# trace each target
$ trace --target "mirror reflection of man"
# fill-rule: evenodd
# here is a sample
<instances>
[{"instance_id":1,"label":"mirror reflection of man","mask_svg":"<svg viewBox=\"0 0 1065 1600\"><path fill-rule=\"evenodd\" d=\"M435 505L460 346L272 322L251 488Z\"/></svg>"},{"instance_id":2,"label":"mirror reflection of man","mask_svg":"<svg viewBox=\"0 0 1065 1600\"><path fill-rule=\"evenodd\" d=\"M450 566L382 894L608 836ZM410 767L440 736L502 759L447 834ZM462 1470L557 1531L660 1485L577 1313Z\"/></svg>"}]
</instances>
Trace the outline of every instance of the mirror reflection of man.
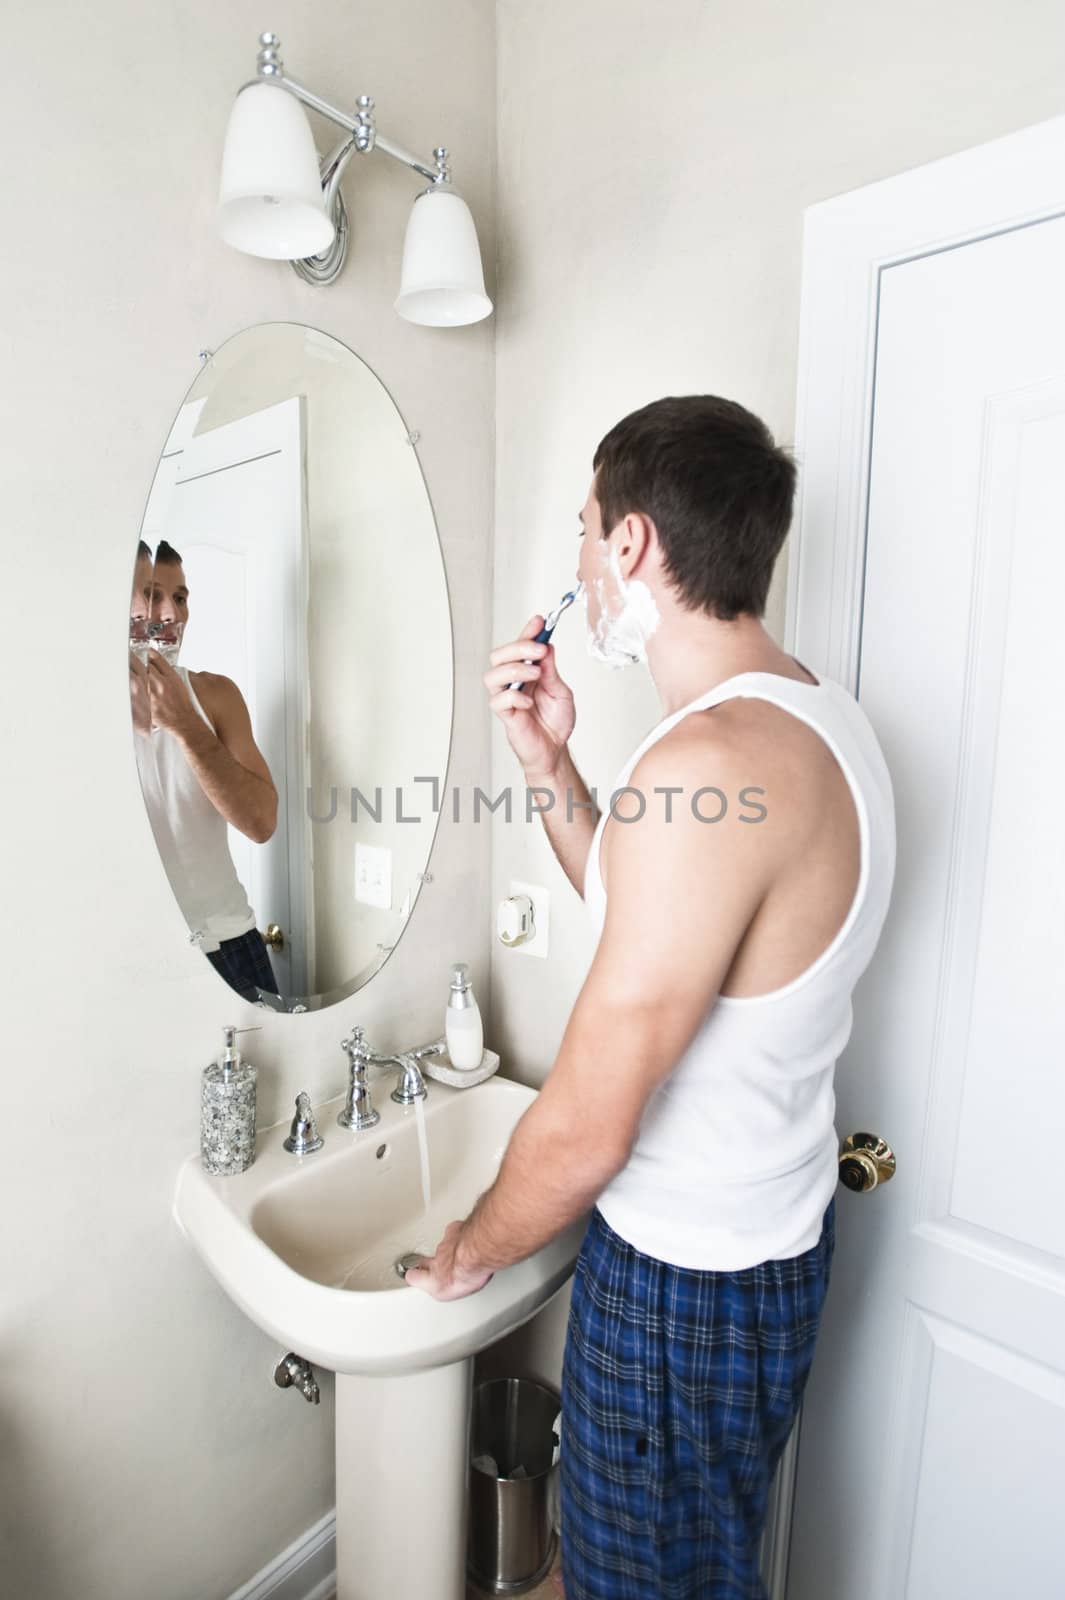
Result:
<instances>
[{"instance_id":1,"label":"mirror reflection of man","mask_svg":"<svg viewBox=\"0 0 1065 1600\"><path fill-rule=\"evenodd\" d=\"M131 599L131 619L162 625L151 648L130 651L131 701L138 768L149 816L161 857L182 911L209 960L232 987L252 999L258 990L279 993L266 946L229 851L227 823L258 843L267 842L276 830L278 798L270 770L255 741L248 710L238 686L229 677L176 664L189 612L189 591L179 553L164 540L153 556L145 541L139 543Z\"/></svg>"}]
</instances>

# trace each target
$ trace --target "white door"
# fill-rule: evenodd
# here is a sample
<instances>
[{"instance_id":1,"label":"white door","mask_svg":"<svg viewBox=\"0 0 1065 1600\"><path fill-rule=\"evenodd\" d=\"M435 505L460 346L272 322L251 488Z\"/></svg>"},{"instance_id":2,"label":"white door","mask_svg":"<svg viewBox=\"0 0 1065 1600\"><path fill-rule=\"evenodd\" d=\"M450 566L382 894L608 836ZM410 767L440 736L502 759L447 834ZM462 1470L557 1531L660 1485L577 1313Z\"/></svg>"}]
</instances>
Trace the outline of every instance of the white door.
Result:
<instances>
[{"instance_id":1,"label":"white door","mask_svg":"<svg viewBox=\"0 0 1065 1600\"><path fill-rule=\"evenodd\" d=\"M165 499L161 532L181 555L190 593L189 620L180 657L183 666L225 674L237 683L248 706L255 739L270 768L279 795L278 824L271 841L258 845L230 826L230 852L261 931L274 922L283 932L284 946L269 952L275 975L286 998L308 993L310 911L310 836L305 799L305 757L308 679L306 642L307 562L304 508L302 400L296 397L185 440Z\"/></svg>"},{"instance_id":2,"label":"white door","mask_svg":"<svg viewBox=\"0 0 1065 1600\"><path fill-rule=\"evenodd\" d=\"M786 1600L1062 1600L1065 1588L1065 655L1065 118L816 208L807 225L799 460L806 480L793 574L795 654L855 688L880 737L895 786L899 853L893 905L879 951L855 994L855 1031L836 1072L836 1131L877 1133L898 1159L895 1177L867 1193L837 1190L837 1247L822 1329L800 1421Z\"/></svg>"}]
</instances>

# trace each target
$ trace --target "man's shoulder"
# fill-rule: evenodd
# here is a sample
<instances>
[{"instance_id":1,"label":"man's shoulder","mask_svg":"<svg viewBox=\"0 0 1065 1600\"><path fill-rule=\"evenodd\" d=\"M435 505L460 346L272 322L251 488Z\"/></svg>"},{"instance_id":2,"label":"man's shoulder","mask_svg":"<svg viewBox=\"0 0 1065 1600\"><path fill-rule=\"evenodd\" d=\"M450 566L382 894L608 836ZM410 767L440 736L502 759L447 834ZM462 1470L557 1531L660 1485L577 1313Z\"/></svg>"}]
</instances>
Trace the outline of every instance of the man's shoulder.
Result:
<instances>
[{"instance_id":1,"label":"man's shoulder","mask_svg":"<svg viewBox=\"0 0 1065 1600\"><path fill-rule=\"evenodd\" d=\"M756 761L749 732L693 712L653 742L634 763L626 786L611 796L610 820L601 843L600 869L609 894L626 883L636 901L653 891L676 892L679 884L697 895L704 889L742 908L747 920L754 911L749 898L761 899L793 847L783 836L791 827L767 798L781 791L778 771Z\"/></svg>"},{"instance_id":2,"label":"man's shoulder","mask_svg":"<svg viewBox=\"0 0 1065 1600\"><path fill-rule=\"evenodd\" d=\"M772 753L772 744L759 720L744 715L742 707L737 711L731 702L700 711L691 712L653 742L634 764L630 781L636 787L673 782L714 782L713 771L726 776L749 768L752 757Z\"/></svg>"},{"instance_id":3,"label":"man's shoulder","mask_svg":"<svg viewBox=\"0 0 1065 1600\"><path fill-rule=\"evenodd\" d=\"M657 824L691 821L697 824L714 819L715 807L720 811L722 802L713 800L716 793L727 797L726 810L734 815L743 785L759 784L765 778L765 769L752 759L755 747L747 731L692 713L659 737L634 761L627 784L611 797L610 815L622 822L641 822L640 835L644 837L658 832Z\"/></svg>"},{"instance_id":4,"label":"man's shoulder","mask_svg":"<svg viewBox=\"0 0 1065 1600\"><path fill-rule=\"evenodd\" d=\"M229 677L221 674L205 671L189 671L189 677L196 694L203 701L211 701L217 704L231 702L242 697L237 684Z\"/></svg>"},{"instance_id":5,"label":"man's shoulder","mask_svg":"<svg viewBox=\"0 0 1065 1600\"><path fill-rule=\"evenodd\" d=\"M701 836L728 834L730 851L769 853L782 862L803 846L815 824L824 799L823 766L828 752L821 737L801 719L768 702L737 698L706 710L689 713L651 745L634 764L628 786L637 792L618 801L615 815L694 823L694 832ZM674 790L672 806L663 811L665 793ZM723 829L703 826L712 821L726 824Z\"/></svg>"},{"instance_id":6,"label":"man's shoulder","mask_svg":"<svg viewBox=\"0 0 1065 1600\"><path fill-rule=\"evenodd\" d=\"M683 771L694 777L700 770L716 768L725 772L745 770L781 777L810 771L824 764L827 748L822 734L802 717L777 702L753 696L735 696L711 707L690 712L648 748L632 771L659 779L664 772Z\"/></svg>"}]
</instances>

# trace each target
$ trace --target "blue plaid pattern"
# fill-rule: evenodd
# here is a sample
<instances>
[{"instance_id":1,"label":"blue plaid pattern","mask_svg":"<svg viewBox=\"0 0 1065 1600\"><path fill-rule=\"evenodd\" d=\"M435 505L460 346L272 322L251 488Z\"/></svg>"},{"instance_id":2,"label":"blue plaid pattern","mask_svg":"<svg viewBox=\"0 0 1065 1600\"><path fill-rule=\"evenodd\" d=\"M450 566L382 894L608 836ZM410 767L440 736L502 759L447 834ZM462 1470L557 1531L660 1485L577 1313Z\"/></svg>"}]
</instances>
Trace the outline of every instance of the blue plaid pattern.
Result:
<instances>
[{"instance_id":1,"label":"blue plaid pattern","mask_svg":"<svg viewBox=\"0 0 1065 1600\"><path fill-rule=\"evenodd\" d=\"M811 1365L834 1247L835 1201L832 1197L818 1244L798 1256L731 1271L697 1271L674 1266L632 1248L594 1210L576 1266L563 1369L560 1475L562 1567L567 1600L767 1600L757 1561L772 1474L790 1433Z\"/></svg>"},{"instance_id":2,"label":"blue plaid pattern","mask_svg":"<svg viewBox=\"0 0 1065 1600\"><path fill-rule=\"evenodd\" d=\"M257 988L274 995L280 993L270 962L268 948L260 931L255 927L244 934L230 939L220 941L219 950L206 953L212 964L229 985L246 999L255 1000Z\"/></svg>"}]
</instances>

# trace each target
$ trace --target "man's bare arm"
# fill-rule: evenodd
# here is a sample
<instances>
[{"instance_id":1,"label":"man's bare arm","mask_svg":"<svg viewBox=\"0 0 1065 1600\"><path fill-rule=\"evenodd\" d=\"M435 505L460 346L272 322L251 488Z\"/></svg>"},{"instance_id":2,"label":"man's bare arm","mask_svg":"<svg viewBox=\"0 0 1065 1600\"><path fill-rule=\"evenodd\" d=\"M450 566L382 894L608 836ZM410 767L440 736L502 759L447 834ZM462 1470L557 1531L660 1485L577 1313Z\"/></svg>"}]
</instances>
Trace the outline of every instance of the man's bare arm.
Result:
<instances>
[{"instance_id":1,"label":"man's bare arm","mask_svg":"<svg viewBox=\"0 0 1065 1600\"><path fill-rule=\"evenodd\" d=\"M210 713L217 729L217 737L200 718L196 727L190 727L183 740L185 752L205 793L228 822L259 844L271 839L277 825L278 797L267 763L255 743L247 706L237 686L228 678L217 676L212 680Z\"/></svg>"},{"instance_id":2,"label":"man's bare arm","mask_svg":"<svg viewBox=\"0 0 1065 1600\"><path fill-rule=\"evenodd\" d=\"M237 685L222 675L201 674L198 692L217 732L213 732L193 706L180 675L154 652L149 656L152 720L178 740L207 798L228 822L259 844L273 836L277 822L277 792L267 764L255 742L247 708Z\"/></svg>"},{"instance_id":3,"label":"man's bare arm","mask_svg":"<svg viewBox=\"0 0 1065 1600\"><path fill-rule=\"evenodd\" d=\"M555 771L546 776L527 779L532 808L540 808L541 819L550 844L563 870L578 893L583 897L588 856L600 813L566 746L560 754Z\"/></svg>"},{"instance_id":4,"label":"man's bare arm","mask_svg":"<svg viewBox=\"0 0 1065 1600\"><path fill-rule=\"evenodd\" d=\"M734 818L714 824L697 821L689 805L674 805L671 823L649 805L640 820L610 822L609 898L604 927L593 962L564 1035L558 1057L541 1093L517 1125L495 1183L463 1224L453 1225L429 1267L407 1275L412 1285L446 1300L474 1291L496 1270L525 1258L586 1212L628 1159L648 1100L673 1069L713 1004L738 948L773 879L780 846L769 821L759 828L745 827ZM706 783L728 789L746 781L750 761L722 735L711 741L675 731L654 745L636 766L632 785L650 796L657 785L682 785L689 795Z\"/></svg>"}]
</instances>

